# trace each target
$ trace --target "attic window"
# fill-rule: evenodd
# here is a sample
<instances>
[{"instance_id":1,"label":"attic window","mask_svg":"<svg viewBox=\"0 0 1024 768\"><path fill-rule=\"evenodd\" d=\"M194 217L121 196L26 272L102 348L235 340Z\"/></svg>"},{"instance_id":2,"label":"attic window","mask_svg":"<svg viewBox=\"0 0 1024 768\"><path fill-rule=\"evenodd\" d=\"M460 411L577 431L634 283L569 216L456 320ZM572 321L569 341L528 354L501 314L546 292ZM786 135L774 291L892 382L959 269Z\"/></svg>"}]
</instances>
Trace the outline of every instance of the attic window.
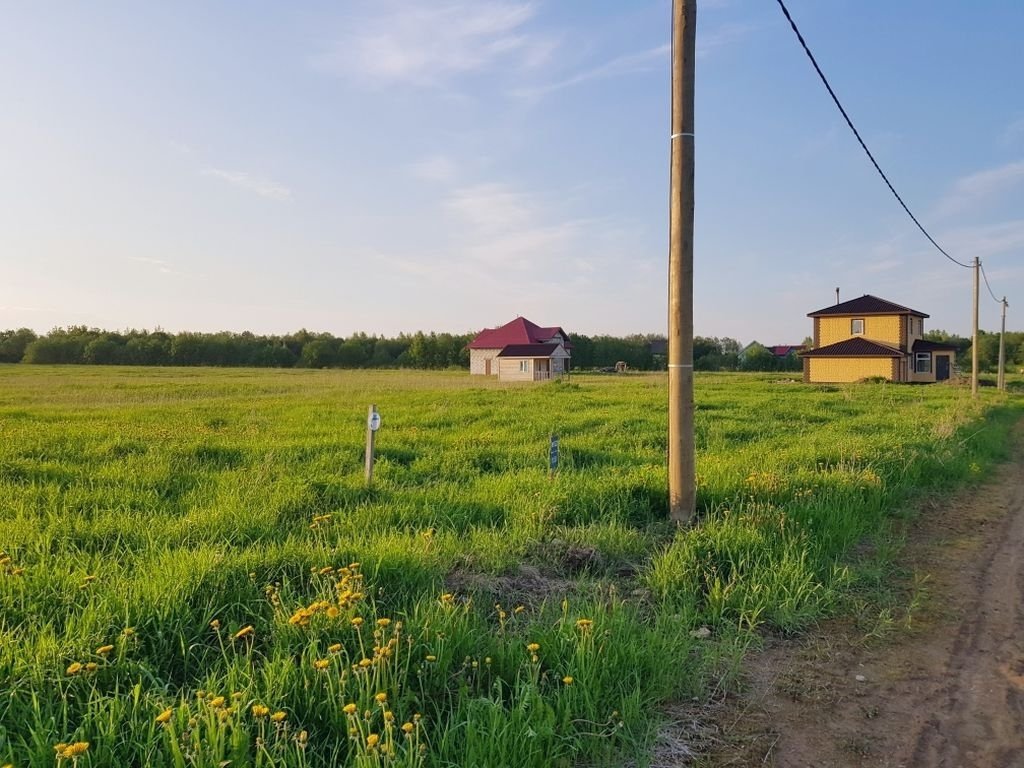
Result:
<instances>
[{"instance_id":1,"label":"attic window","mask_svg":"<svg viewBox=\"0 0 1024 768\"><path fill-rule=\"evenodd\" d=\"M851 321L851 335L863 335L864 331L864 318L852 318Z\"/></svg>"}]
</instances>

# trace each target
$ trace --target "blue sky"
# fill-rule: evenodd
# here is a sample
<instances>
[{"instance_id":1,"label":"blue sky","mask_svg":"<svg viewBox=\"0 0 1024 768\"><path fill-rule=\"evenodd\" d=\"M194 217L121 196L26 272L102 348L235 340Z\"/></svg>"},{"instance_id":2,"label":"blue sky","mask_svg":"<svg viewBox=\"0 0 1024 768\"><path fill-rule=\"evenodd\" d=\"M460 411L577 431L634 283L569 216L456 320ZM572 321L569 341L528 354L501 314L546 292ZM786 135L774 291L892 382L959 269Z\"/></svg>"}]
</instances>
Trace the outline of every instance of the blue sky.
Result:
<instances>
[{"instance_id":1,"label":"blue sky","mask_svg":"<svg viewBox=\"0 0 1024 768\"><path fill-rule=\"evenodd\" d=\"M282 332L305 328L332 332L471 331L522 316L579 333L662 332L666 326L669 1L665 0L340 0L331 3L0 2L0 328L67 325ZM832 303L837 285L845 299L870 292L931 314L928 327L969 333L971 274L937 255L899 209L845 128L773 0L705 0L698 5L695 333L774 343L796 343L811 331L806 313ZM1016 0L956 1L790 0L790 9L867 142L920 219L958 259L982 258L996 294L1010 298L1009 326L1024 303L1024 64L1020 51L1024 5ZM983 289L981 327L997 328L1000 310Z\"/></svg>"}]
</instances>

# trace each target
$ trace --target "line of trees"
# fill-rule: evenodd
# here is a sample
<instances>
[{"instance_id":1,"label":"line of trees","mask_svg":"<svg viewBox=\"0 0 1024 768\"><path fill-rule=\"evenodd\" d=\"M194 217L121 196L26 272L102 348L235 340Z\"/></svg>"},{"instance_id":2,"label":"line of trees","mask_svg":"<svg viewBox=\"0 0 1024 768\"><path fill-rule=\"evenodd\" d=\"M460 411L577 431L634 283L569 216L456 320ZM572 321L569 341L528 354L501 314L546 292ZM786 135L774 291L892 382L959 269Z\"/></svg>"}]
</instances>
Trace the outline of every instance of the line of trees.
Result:
<instances>
[{"instance_id":1,"label":"line of trees","mask_svg":"<svg viewBox=\"0 0 1024 768\"><path fill-rule=\"evenodd\" d=\"M28 329L0 331L0 363L204 366L338 368L419 368L426 369L469 368L468 345L475 334L418 333L386 337L357 333L345 338L302 330L291 334L262 336L251 333L205 333L132 330L117 332L71 325L40 336ZM599 336L572 335L572 365L577 369L608 367L622 361L635 370L665 369L665 338L657 335ZM737 340L726 337L695 337L694 342L694 365L697 370L800 371L802 361L794 355L779 358L755 341L743 349ZM926 333L926 338L956 346L958 363L966 370L970 368L971 340L939 330ZM979 336L980 371L992 371L997 367L999 334L982 331ZM1006 334L1006 359L1010 368L1024 367L1024 331Z\"/></svg>"}]
</instances>

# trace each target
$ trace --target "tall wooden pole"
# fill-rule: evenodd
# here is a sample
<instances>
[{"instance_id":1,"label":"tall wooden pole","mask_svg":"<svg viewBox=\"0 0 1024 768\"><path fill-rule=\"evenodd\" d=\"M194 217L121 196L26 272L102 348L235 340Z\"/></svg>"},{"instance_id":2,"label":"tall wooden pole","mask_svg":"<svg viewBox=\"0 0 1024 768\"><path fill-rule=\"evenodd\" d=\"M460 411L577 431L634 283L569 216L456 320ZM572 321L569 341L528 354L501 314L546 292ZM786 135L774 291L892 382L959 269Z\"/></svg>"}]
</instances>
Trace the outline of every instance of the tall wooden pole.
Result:
<instances>
[{"instance_id":1,"label":"tall wooden pole","mask_svg":"<svg viewBox=\"0 0 1024 768\"><path fill-rule=\"evenodd\" d=\"M1002 306L1001 326L998 365L998 390L1005 390L1005 330L1007 302L1004 296L1001 302Z\"/></svg>"},{"instance_id":2,"label":"tall wooden pole","mask_svg":"<svg viewBox=\"0 0 1024 768\"><path fill-rule=\"evenodd\" d=\"M669 289L669 336L668 340L669 416L668 469L670 518L678 524L686 524L694 516L696 506L693 379L693 235L694 213L694 101L696 0L673 0L671 86Z\"/></svg>"},{"instance_id":3,"label":"tall wooden pole","mask_svg":"<svg viewBox=\"0 0 1024 768\"><path fill-rule=\"evenodd\" d=\"M978 257L975 256L973 266L974 275L973 294L973 319L972 342L972 396L976 397L978 393L979 341L979 332L978 327L979 319L979 278L980 262Z\"/></svg>"}]
</instances>

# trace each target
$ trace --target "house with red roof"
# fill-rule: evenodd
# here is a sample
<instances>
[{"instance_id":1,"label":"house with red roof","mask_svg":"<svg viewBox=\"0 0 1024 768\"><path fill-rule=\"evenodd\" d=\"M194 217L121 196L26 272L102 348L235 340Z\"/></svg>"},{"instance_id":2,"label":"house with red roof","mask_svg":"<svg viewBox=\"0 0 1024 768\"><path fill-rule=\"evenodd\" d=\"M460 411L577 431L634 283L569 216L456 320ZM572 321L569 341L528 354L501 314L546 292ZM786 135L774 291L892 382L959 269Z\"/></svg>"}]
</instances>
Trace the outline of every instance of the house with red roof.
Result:
<instances>
[{"instance_id":1,"label":"house with red roof","mask_svg":"<svg viewBox=\"0 0 1024 768\"><path fill-rule=\"evenodd\" d=\"M572 346L565 331L559 327L541 327L521 316L500 327L484 329L469 343L471 375L497 376L501 381L538 381L561 377L569 372Z\"/></svg>"},{"instance_id":2,"label":"house with red roof","mask_svg":"<svg viewBox=\"0 0 1024 768\"><path fill-rule=\"evenodd\" d=\"M955 369L955 346L924 340L924 324L927 314L866 293L861 297L820 309L807 315L813 320L813 348L799 353L804 365L804 380L808 382L849 382L875 377L897 382L934 382L950 379Z\"/></svg>"}]
</instances>

